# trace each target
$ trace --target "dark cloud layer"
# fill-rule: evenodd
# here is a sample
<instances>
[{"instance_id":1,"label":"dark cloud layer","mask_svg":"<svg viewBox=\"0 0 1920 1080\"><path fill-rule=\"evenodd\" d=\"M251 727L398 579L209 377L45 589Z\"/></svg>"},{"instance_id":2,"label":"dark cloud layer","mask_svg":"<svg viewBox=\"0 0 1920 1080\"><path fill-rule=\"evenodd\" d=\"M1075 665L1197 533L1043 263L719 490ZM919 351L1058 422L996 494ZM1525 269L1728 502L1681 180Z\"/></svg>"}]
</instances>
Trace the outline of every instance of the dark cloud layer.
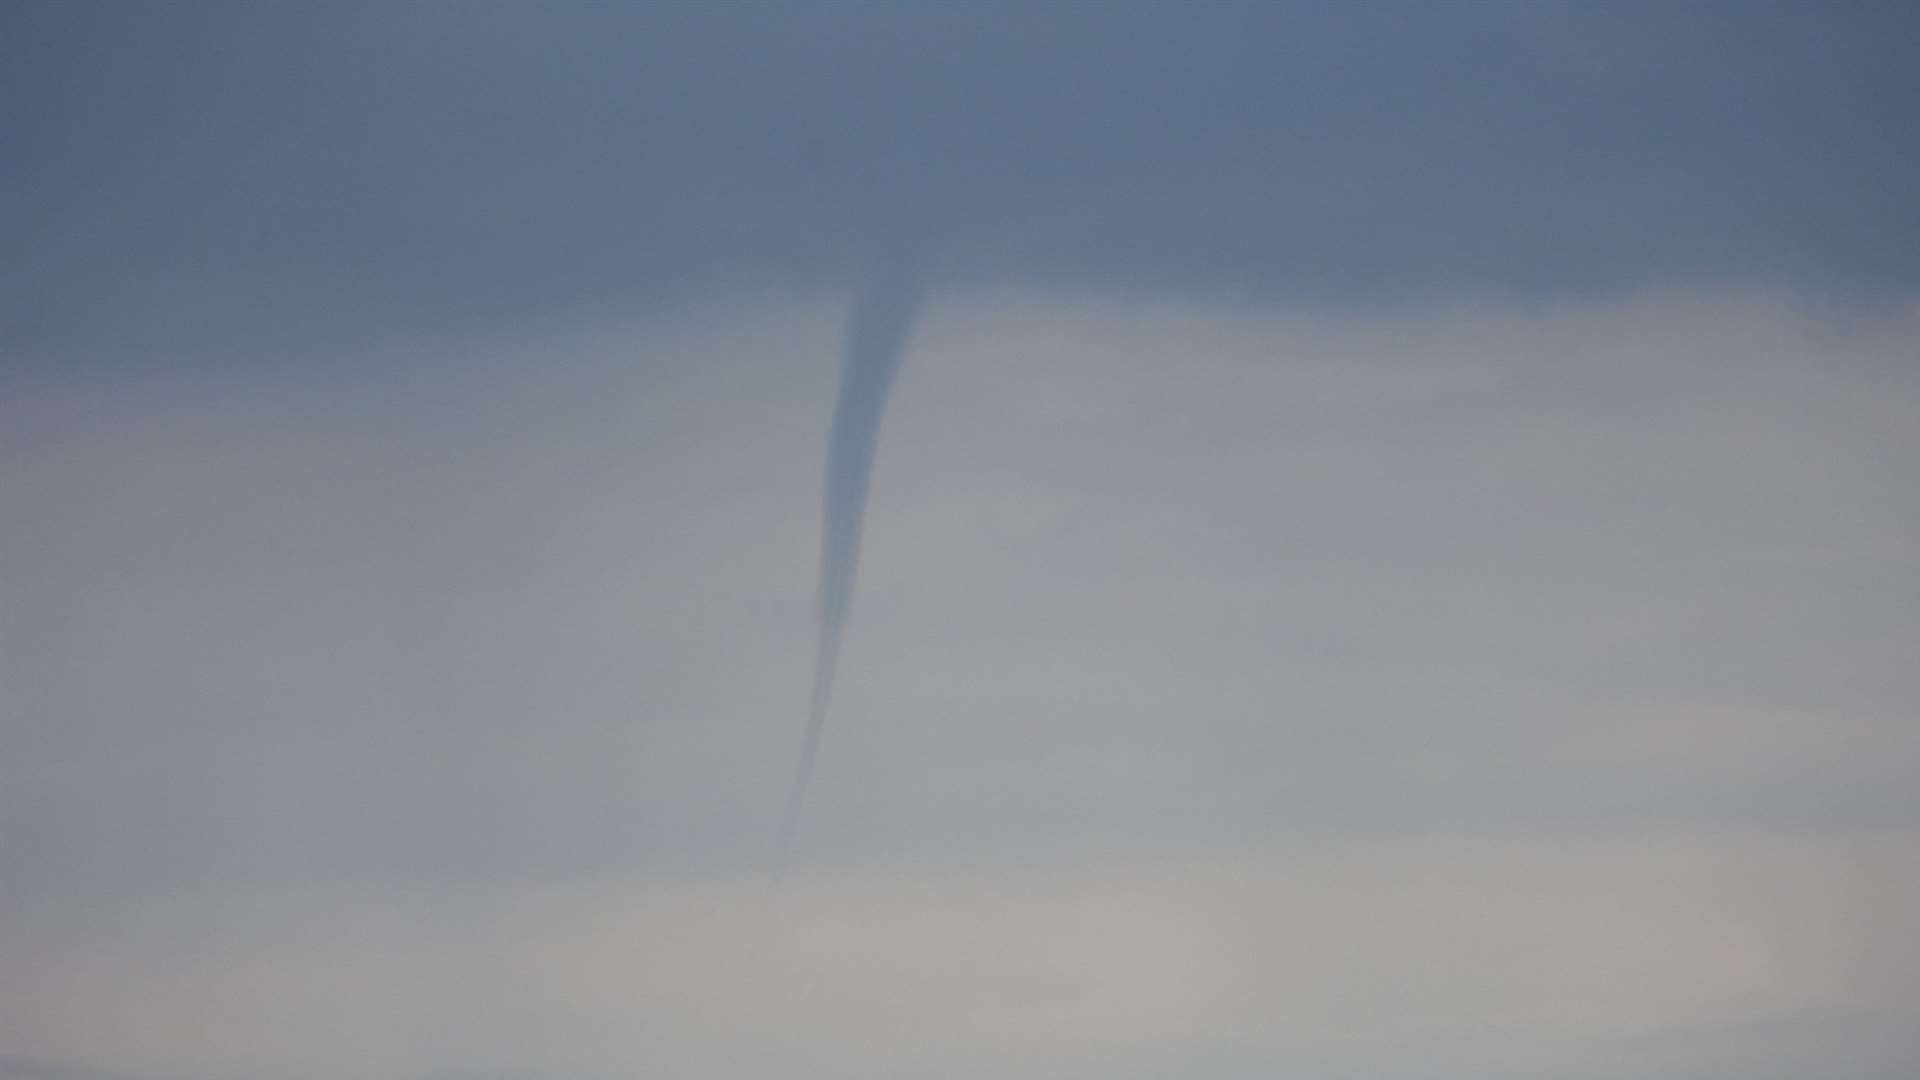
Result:
<instances>
[{"instance_id":1,"label":"dark cloud layer","mask_svg":"<svg viewBox=\"0 0 1920 1080\"><path fill-rule=\"evenodd\" d=\"M394 327L437 328L560 306L654 303L721 283L781 287L846 281L873 248L906 231L929 243L950 275L1349 301L1490 290L1538 293L1729 277L1853 294L1908 287L1920 274L1914 189L1920 187L1920 153L1907 105L1920 97L1915 19L1906 5L1296 5L1211 4L429 5L11 5L5 15L0 229L10 250L4 340L9 359L301 347Z\"/></svg>"}]
</instances>

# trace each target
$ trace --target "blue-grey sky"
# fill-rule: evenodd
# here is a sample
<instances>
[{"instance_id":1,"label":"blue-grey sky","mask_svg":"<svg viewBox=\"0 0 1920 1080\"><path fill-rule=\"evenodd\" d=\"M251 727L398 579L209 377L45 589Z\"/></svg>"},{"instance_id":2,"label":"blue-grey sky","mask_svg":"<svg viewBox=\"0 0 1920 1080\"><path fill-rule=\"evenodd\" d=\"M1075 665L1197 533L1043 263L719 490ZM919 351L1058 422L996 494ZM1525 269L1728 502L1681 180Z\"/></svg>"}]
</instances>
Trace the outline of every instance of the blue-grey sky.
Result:
<instances>
[{"instance_id":1,"label":"blue-grey sky","mask_svg":"<svg viewBox=\"0 0 1920 1080\"><path fill-rule=\"evenodd\" d=\"M1920 144L1907 102L1920 98L1919 19L1905 3L1287 4L1211 3L942 3L441 5L12 4L4 17L4 218L8 353L54 359L226 348L269 353L396 330L504 326L546 310L673 303L724 283L779 288L851 277L876 246L905 231L936 249L954 278L1349 302L1485 292L1533 295L1728 280L1841 291L1901 289L1916 281Z\"/></svg>"},{"instance_id":2,"label":"blue-grey sky","mask_svg":"<svg viewBox=\"0 0 1920 1080\"><path fill-rule=\"evenodd\" d=\"M0 871L0 1080L608 1080L615 1077L1197 1078L1895 1080L1920 1071L1920 484L1919 21L1908 4L1241 4L9 4L0 19ZM917 252L924 293L880 431L831 730L785 887L763 905L776 824L801 743L815 643L823 470L849 311L901 244Z\"/></svg>"}]
</instances>

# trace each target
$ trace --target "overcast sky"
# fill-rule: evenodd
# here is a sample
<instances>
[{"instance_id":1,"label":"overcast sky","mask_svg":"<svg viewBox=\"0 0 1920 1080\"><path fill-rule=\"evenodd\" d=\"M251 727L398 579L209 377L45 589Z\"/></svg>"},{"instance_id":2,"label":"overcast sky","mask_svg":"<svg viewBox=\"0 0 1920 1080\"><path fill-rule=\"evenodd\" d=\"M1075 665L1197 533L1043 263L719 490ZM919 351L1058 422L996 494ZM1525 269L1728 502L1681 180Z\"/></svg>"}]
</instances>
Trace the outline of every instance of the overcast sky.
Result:
<instances>
[{"instance_id":1,"label":"overcast sky","mask_svg":"<svg viewBox=\"0 0 1920 1080\"><path fill-rule=\"evenodd\" d=\"M0 20L0 795L0 1080L605 1080L616 1077L1188 1078L1898 1080L1920 1070L1920 225L1920 20L1903 4L1281 4L127 5L13 3ZM883 426L837 700L788 883L764 899L777 817L798 756L811 674L823 463L848 310L884 255L910 247L926 298Z\"/></svg>"}]
</instances>

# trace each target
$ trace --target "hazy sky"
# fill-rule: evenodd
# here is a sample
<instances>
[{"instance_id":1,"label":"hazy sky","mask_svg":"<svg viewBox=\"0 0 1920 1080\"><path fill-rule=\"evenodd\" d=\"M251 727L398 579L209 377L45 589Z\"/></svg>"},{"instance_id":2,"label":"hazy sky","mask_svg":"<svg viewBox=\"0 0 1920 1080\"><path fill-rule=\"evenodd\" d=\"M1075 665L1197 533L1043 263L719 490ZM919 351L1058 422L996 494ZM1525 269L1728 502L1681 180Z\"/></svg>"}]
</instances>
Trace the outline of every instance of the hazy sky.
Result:
<instances>
[{"instance_id":1,"label":"hazy sky","mask_svg":"<svg viewBox=\"0 0 1920 1080\"><path fill-rule=\"evenodd\" d=\"M1896 1080L1920 1072L1920 271L1920 22L1904 4L1114 4L320 5L12 3L0 19L0 765L0 1080L605 1080L612 1077L1133 1078ZM762 904L776 821L798 752L812 667L822 464L847 311L883 251L914 248L927 292L883 428L832 724L787 888Z\"/></svg>"}]
</instances>

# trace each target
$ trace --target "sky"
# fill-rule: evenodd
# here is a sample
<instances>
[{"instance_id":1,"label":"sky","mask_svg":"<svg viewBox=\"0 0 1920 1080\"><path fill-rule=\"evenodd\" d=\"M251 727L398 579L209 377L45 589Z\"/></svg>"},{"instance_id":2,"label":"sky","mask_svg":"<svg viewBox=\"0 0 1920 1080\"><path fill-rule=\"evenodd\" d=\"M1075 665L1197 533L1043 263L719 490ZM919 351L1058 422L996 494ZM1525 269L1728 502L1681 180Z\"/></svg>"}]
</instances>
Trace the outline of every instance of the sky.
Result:
<instances>
[{"instance_id":1,"label":"sky","mask_svg":"<svg viewBox=\"0 0 1920 1080\"><path fill-rule=\"evenodd\" d=\"M598 1080L633 1076L1019 1078L1909 1078L1920 1068L1920 486L1919 20L1905 4L902 3L321 5L12 3L0 21L0 841L0 1080ZM881 427L832 714L784 882L768 896L775 832L802 743L814 660L823 473L849 312L902 247L914 251L921 299Z\"/></svg>"}]
</instances>

